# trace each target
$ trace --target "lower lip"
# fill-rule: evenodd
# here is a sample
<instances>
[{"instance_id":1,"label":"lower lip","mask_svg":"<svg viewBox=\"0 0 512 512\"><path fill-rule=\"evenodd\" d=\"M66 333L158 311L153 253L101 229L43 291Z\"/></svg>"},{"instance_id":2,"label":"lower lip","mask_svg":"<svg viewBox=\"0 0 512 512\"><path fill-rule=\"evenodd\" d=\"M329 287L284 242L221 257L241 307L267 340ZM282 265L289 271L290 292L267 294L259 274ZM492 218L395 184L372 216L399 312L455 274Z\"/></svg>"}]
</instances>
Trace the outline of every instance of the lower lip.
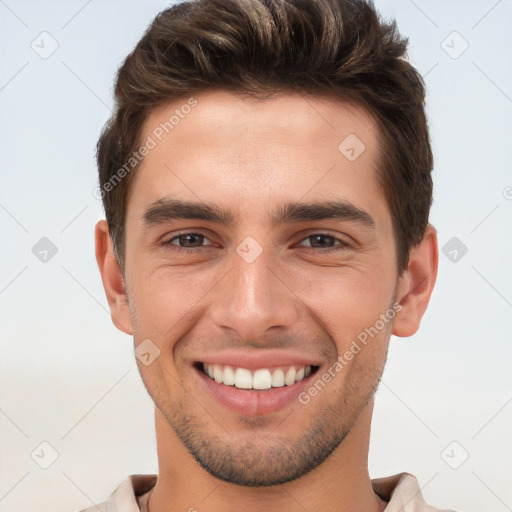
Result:
<instances>
[{"instance_id":1,"label":"lower lip","mask_svg":"<svg viewBox=\"0 0 512 512\"><path fill-rule=\"evenodd\" d=\"M246 390L240 389L235 386L230 386L218 383L200 370L196 369L199 379L213 397L224 406L233 411L238 413L252 416L269 414L274 413L293 403L297 403L299 394L309 386L310 379L313 374L290 386L285 386L277 388L272 388L268 390Z\"/></svg>"}]
</instances>

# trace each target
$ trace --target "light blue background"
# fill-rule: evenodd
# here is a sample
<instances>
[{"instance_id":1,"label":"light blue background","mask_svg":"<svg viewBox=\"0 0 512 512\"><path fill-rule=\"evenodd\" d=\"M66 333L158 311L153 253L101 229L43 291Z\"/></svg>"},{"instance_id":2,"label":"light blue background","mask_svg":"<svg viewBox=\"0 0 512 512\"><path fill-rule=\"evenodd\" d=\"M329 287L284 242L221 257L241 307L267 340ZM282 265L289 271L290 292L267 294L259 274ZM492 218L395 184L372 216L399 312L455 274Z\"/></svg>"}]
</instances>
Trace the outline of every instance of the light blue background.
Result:
<instances>
[{"instance_id":1,"label":"light blue background","mask_svg":"<svg viewBox=\"0 0 512 512\"><path fill-rule=\"evenodd\" d=\"M2 371L0 385L0 511L40 510L70 512L104 500L128 474L157 472L152 404L138 376L130 337L119 333L112 325L94 256L93 227L102 216L101 203L92 195L97 182L94 154L99 132L110 113L114 73L155 15L170 3L161 1L28 1L0 0L0 29L2 64L0 71L0 224L2 236L0 291ZM468 253L455 264L441 253L438 282L420 331L410 339L392 339L387 367L377 397L370 449L370 473L373 478L406 471L416 474L426 500L437 506L473 512L511 510L512 438L511 334L512 292L512 6L511 0L453 1L399 0L375 2L384 15L397 17L400 32L410 37L410 60L426 78L428 110L435 160L435 199L430 220L437 227L441 248L454 236L467 245ZM51 444L60 456L47 470L40 468L30 456L43 440ZM48 31L60 47L47 59L39 58L30 45L42 31ZM45 264L35 258L31 248L45 235L59 248L57 254ZM470 46L455 60L440 45L455 30ZM440 454L453 441L457 442L452 459L467 451L470 457L457 469L450 468ZM464 41L451 35L455 52Z\"/></svg>"}]
</instances>

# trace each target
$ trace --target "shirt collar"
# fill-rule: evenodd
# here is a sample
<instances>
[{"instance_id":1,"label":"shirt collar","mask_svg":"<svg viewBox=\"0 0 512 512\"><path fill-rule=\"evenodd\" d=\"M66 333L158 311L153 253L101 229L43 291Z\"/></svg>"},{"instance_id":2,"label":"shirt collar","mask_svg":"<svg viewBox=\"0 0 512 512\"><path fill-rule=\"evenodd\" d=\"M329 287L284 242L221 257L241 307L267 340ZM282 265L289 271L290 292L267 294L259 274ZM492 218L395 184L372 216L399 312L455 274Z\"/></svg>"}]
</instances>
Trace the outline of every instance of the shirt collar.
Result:
<instances>
[{"instance_id":1,"label":"shirt collar","mask_svg":"<svg viewBox=\"0 0 512 512\"><path fill-rule=\"evenodd\" d=\"M389 502L384 512L432 512L440 510L426 504L415 476L405 471L391 476L371 479L373 489L383 500ZM135 474L127 477L115 490L111 495L107 503L107 511L112 512L140 512L137 497L149 492L157 482L157 474Z\"/></svg>"}]
</instances>

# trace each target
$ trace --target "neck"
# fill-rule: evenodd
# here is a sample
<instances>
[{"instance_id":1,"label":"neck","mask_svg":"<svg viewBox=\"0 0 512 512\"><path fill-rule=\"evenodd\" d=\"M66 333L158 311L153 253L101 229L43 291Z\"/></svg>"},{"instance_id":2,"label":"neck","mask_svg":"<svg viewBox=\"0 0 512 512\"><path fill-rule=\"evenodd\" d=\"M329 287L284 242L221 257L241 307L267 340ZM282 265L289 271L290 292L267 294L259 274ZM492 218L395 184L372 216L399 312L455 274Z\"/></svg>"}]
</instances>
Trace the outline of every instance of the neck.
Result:
<instances>
[{"instance_id":1,"label":"neck","mask_svg":"<svg viewBox=\"0 0 512 512\"><path fill-rule=\"evenodd\" d=\"M155 419L159 466L158 479L149 499L149 512L201 511L216 512L237 511L254 512L264 510L268 512L304 512L351 512L363 510L367 512L382 512L387 504L373 490L367 467L370 430L373 403L373 399L362 411L351 430L333 453L318 467L294 481L272 487L244 487L224 482L212 476L200 466L182 444L163 415L155 408Z\"/></svg>"}]
</instances>

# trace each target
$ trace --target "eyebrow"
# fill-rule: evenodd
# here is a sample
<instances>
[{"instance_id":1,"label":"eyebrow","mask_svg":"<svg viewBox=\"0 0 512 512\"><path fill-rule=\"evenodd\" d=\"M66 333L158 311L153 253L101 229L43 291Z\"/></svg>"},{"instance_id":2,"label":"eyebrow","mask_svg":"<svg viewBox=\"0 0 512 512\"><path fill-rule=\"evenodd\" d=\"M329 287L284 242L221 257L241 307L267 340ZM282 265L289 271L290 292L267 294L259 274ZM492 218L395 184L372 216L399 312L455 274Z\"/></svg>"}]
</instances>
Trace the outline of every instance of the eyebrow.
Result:
<instances>
[{"instance_id":1,"label":"eyebrow","mask_svg":"<svg viewBox=\"0 0 512 512\"><path fill-rule=\"evenodd\" d=\"M332 220L356 222L375 230L375 222L369 213L346 201L326 201L305 203L289 202L282 205L275 211L270 212L269 217L272 227L285 223L305 221ZM204 220L219 223L231 228L235 226L240 216L218 205L187 201L170 198L161 198L151 204L145 212L142 217L145 226L148 227L179 219L188 219Z\"/></svg>"}]
</instances>

